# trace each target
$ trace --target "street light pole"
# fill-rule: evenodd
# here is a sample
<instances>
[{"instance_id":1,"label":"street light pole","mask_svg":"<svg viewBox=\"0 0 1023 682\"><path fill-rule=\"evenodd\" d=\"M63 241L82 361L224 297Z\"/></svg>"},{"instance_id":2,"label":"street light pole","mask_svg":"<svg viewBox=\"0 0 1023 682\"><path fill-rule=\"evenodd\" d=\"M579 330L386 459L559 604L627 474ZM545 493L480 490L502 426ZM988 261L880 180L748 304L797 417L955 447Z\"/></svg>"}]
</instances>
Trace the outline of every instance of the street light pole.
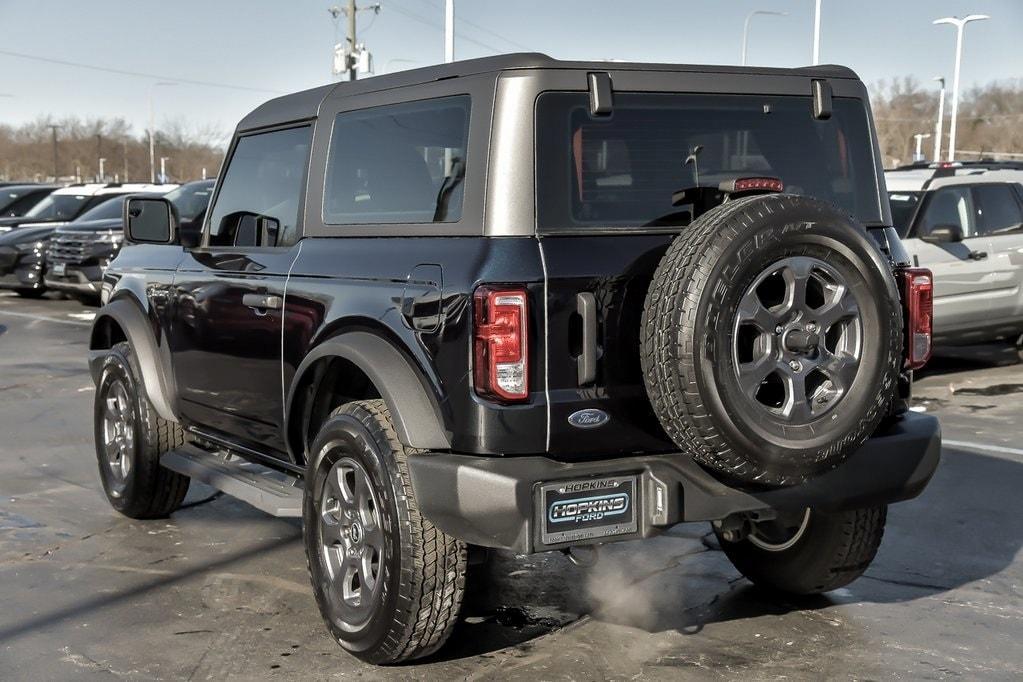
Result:
<instances>
[{"instance_id":1,"label":"street light pole","mask_svg":"<svg viewBox=\"0 0 1023 682\"><path fill-rule=\"evenodd\" d=\"M936 123L933 161L936 162L940 161L942 143L943 129L943 123L945 96L945 78L939 76L932 79L939 82L940 86L938 108L937 119Z\"/></svg>"},{"instance_id":2,"label":"street light pole","mask_svg":"<svg viewBox=\"0 0 1023 682\"><path fill-rule=\"evenodd\" d=\"M955 161L957 125L959 102L960 72L962 53L964 29L969 22L989 19L989 15L975 14L961 19L957 17L947 17L932 21L934 25L943 24L949 24L955 26L957 30L956 47L952 94L952 104L949 141L948 161Z\"/></svg>"},{"instance_id":3,"label":"street light pole","mask_svg":"<svg viewBox=\"0 0 1023 682\"><path fill-rule=\"evenodd\" d=\"M815 0L814 24L813 43L813 52L812 61L813 65L818 65L820 62L820 40L821 18L821 8L822 0Z\"/></svg>"},{"instance_id":4,"label":"street light pole","mask_svg":"<svg viewBox=\"0 0 1023 682\"><path fill-rule=\"evenodd\" d=\"M445 0L445 62L448 63L454 61L454 0Z\"/></svg>"},{"instance_id":5,"label":"street light pole","mask_svg":"<svg viewBox=\"0 0 1023 682\"><path fill-rule=\"evenodd\" d=\"M764 10L753 10L745 18L743 31L741 55L741 63L743 66L747 65L748 45L748 39L750 24L753 17L757 15L782 16L787 16L788 12L783 12Z\"/></svg>"},{"instance_id":6,"label":"street light pole","mask_svg":"<svg viewBox=\"0 0 1023 682\"><path fill-rule=\"evenodd\" d=\"M149 109L149 129L148 134L149 140L150 183L155 183L155 138L154 134L155 122L155 118L153 102L153 95L156 87L177 85L177 83L166 81L160 81L152 84L149 89L149 95L148 99Z\"/></svg>"},{"instance_id":7,"label":"street light pole","mask_svg":"<svg viewBox=\"0 0 1023 682\"><path fill-rule=\"evenodd\" d=\"M166 183L166 163L170 157L160 157L160 180L161 184Z\"/></svg>"},{"instance_id":8,"label":"street light pole","mask_svg":"<svg viewBox=\"0 0 1023 682\"><path fill-rule=\"evenodd\" d=\"M913 135L915 142L915 147L914 162L922 161L924 157L922 149L922 143L924 139L931 137L931 133L918 133Z\"/></svg>"}]
</instances>

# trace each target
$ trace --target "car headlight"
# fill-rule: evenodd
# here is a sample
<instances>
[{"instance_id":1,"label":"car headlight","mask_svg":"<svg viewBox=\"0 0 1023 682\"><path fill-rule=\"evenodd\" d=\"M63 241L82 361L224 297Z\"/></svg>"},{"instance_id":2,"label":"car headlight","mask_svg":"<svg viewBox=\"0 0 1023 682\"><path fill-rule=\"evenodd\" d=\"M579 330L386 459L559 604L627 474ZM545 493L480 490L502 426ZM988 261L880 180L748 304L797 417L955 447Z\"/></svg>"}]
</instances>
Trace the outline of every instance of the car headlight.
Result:
<instances>
[{"instance_id":1,"label":"car headlight","mask_svg":"<svg viewBox=\"0 0 1023 682\"><path fill-rule=\"evenodd\" d=\"M99 234L96 240L99 243L106 243L118 245L122 242L124 237L122 232L110 232Z\"/></svg>"}]
</instances>

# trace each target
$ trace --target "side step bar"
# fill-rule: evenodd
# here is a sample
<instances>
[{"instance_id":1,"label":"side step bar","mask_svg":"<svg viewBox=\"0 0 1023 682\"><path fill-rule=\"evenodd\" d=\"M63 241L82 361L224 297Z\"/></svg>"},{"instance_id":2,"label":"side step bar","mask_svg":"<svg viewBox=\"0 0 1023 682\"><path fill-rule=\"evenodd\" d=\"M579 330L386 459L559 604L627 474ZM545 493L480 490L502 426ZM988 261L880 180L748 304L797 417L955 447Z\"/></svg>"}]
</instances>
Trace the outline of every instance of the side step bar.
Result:
<instances>
[{"instance_id":1,"label":"side step bar","mask_svg":"<svg viewBox=\"0 0 1023 682\"><path fill-rule=\"evenodd\" d=\"M211 486L264 512L276 517L300 518L302 513L303 486L299 479L231 455L211 452L188 444L166 453L161 458L161 464L166 468Z\"/></svg>"}]
</instances>

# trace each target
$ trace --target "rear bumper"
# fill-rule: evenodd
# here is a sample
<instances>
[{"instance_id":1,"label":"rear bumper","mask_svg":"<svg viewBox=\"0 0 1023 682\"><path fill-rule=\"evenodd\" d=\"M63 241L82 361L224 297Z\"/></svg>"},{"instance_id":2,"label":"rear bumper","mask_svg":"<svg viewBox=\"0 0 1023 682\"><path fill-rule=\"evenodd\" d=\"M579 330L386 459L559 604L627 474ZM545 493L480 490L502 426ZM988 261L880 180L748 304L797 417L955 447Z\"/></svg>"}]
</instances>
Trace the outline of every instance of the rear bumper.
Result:
<instances>
[{"instance_id":1,"label":"rear bumper","mask_svg":"<svg viewBox=\"0 0 1023 682\"><path fill-rule=\"evenodd\" d=\"M831 511L897 502L917 496L931 479L940 459L941 436L937 418L911 412L884 432L876 435L836 469L800 485L760 492L746 492L722 483L690 459L678 454L643 456L569 464L542 457L484 457L437 453L412 457L409 462L412 481L422 515L444 532L472 544L508 549L525 554L581 544L626 540L655 535L680 522L719 520L736 513L773 509L801 509L807 507ZM635 494L636 528L632 532L557 544L544 544L541 525L546 511L540 508L539 491L542 483L633 474L638 476Z\"/></svg>"}]
</instances>

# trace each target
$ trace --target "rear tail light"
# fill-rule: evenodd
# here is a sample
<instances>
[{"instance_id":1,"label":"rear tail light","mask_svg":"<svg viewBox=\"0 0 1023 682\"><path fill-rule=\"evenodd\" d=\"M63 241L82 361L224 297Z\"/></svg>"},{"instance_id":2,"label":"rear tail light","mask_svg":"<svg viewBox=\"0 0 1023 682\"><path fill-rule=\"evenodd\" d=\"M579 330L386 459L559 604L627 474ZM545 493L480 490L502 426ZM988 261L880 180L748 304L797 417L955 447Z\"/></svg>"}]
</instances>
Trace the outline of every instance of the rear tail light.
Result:
<instances>
[{"instance_id":1,"label":"rear tail light","mask_svg":"<svg viewBox=\"0 0 1023 682\"><path fill-rule=\"evenodd\" d=\"M933 278L930 270L921 268L909 268L903 270L907 328L907 354L906 365L908 369L919 369L929 360L932 350L933 312Z\"/></svg>"},{"instance_id":2,"label":"rear tail light","mask_svg":"<svg viewBox=\"0 0 1023 682\"><path fill-rule=\"evenodd\" d=\"M528 377L528 352L527 343L528 297L524 288L482 286L474 293L474 382L477 393L482 396L508 402L527 400L529 394Z\"/></svg>"}]
</instances>

